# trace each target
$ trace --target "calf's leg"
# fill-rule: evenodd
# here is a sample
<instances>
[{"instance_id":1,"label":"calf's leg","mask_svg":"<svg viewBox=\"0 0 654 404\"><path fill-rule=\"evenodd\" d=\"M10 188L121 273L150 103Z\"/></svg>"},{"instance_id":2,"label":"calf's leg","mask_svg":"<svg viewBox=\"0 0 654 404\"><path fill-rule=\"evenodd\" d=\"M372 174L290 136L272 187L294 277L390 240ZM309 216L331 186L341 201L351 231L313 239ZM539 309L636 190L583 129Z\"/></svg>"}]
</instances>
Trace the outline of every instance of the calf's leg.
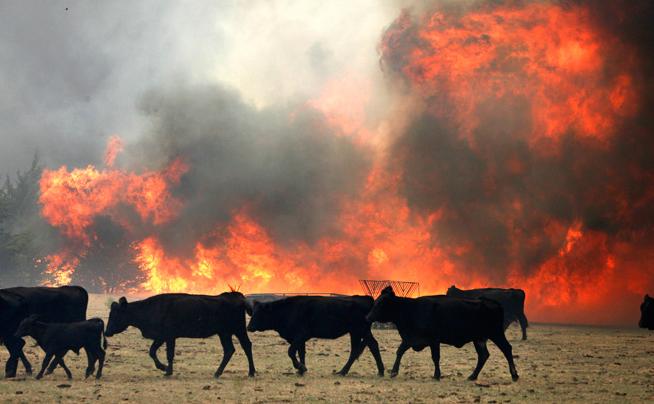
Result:
<instances>
[{"instance_id":1,"label":"calf's leg","mask_svg":"<svg viewBox=\"0 0 654 404\"><path fill-rule=\"evenodd\" d=\"M84 347L87 357L87 367L85 373L85 379L89 377L95 370L95 362L97 358L96 359L95 353L93 349L88 347Z\"/></svg>"},{"instance_id":2,"label":"calf's leg","mask_svg":"<svg viewBox=\"0 0 654 404\"><path fill-rule=\"evenodd\" d=\"M149 355L153 360L155 364L156 368L162 371L166 371L168 369L167 368L164 364L160 362L157 356L157 350L163 345L164 341L162 340L154 340L151 346L149 351Z\"/></svg>"},{"instance_id":3,"label":"calf's leg","mask_svg":"<svg viewBox=\"0 0 654 404\"><path fill-rule=\"evenodd\" d=\"M220 341L223 348L223 357L219 366L214 375L217 378L221 376L224 370L231 358L235 350L232 340L231 334L219 334Z\"/></svg>"},{"instance_id":4,"label":"calf's leg","mask_svg":"<svg viewBox=\"0 0 654 404\"><path fill-rule=\"evenodd\" d=\"M384 366L379 349L378 343L372 334L369 329L367 336L366 334L363 339L364 344L368 346L375 360L378 370L378 376L384 376Z\"/></svg>"},{"instance_id":5,"label":"calf's leg","mask_svg":"<svg viewBox=\"0 0 654 404\"><path fill-rule=\"evenodd\" d=\"M430 347L432 359L435 368L433 378L437 380L440 380L441 376L440 366L439 361L440 363L440 343L436 342L438 343L431 344Z\"/></svg>"},{"instance_id":6,"label":"calf's leg","mask_svg":"<svg viewBox=\"0 0 654 404\"><path fill-rule=\"evenodd\" d=\"M249 369L248 376L253 378L256 372L256 371L253 359L252 350L252 344L245 330L244 330L236 335L238 339L240 344L246 355L248 362Z\"/></svg>"},{"instance_id":7,"label":"calf's leg","mask_svg":"<svg viewBox=\"0 0 654 404\"><path fill-rule=\"evenodd\" d=\"M399 368L402 357L406 351L410 348L410 346L406 341L402 340L402 341L396 352L396 358L390 374L390 378L396 377L399 372Z\"/></svg>"},{"instance_id":8,"label":"calf's leg","mask_svg":"<svg viewBox=\"0 0 654 404\"><path fill-rule=\"evenodd\" d=\"M36 377L37 380L42 378L45 371L53 356L53 354L51 353L46 353L42 362L42 365L40 370Z\"/></svg>"},{"instance_id":9,"label":"calf's leg","mask_svg":"<svg viewBox=\"0 0 654 404\"><path fill-rule=\"evenodd\" d=\"M476 380L479 374L486 362L489 356L489 353L486 345L486 341L480 340L482 341L473 341L474 346L478 356L477 360L477 364L471 375L468 378L468 380Z\"/></svg>"},{"instance_id":10,"label":"calf's leg","mask_svg":"<svg viewBox=\"0 0 654 404\"><path fill-rule=\"evenodd\" d=\"M513 381L517 381L519 377L513 360L512 347L508 341L503 333L495 337L490 338L498 347L502 352L507 360L509 366L509 370Z\"/></svg>"},{"instance_id":11,"label":"calf's leg","mask_svg":"<svg viewBox=\"0 0 654 404\"><path fill-rule=\"evenodd\" d=\"M55 357L55 361L58 361L60 365L64 370L69 380L72 379L72 374L68 367L66 365L63 359L63 356L66 354L64 353L62 354L56 354Z\"/></svg>"},{"instance_id":12,"label":"calf's leg","mask_svg":"<svg viewBox=\"0 0 654 404\"><path fill-rule=\"evenodd\" d=\"M53 372L59 364L59 362L55 359L56 360L52 360L45 373L45 375L49 375L49 374L53 373Z\"/></svg>"},{"instance_id":13,"label":"calf's leg","mask_svg":"<svg viewBox=\"0 0 654 404\"><path fill-rule=\"evenodd\" d=\"M104 350L100 345L96 351L96 356L98 359L99 363L98 370L95 377L98 379L102 376L102 373L105 359L105 355L106 355Z\"/></svg>"},{"instance_id":14,"label":"calf's leg","mask_svg":"<svg viewBox=\"0 0 654 404\"><path fill-rule=\"evenodd\" d=\"M19 352L19 357L25 368L26 374L28 375L32 375L32 367L30 363L26 357L22 349L22 347ZM23 344L24 346L24 342L23 340Z\"/></svg>"},{"instance_id":15,"label":"calf's leg","mask_svg":"<svg viewBox=\"0 0 654 404\"><path fill-rule=\"evenodd\" d=\"M171 339L167 341L166 342L166 356L168 364L168 365L166 369L165 376L171 376L173 373L173 366L175 351L175 339Z\"/></svg>"}]
</instances>

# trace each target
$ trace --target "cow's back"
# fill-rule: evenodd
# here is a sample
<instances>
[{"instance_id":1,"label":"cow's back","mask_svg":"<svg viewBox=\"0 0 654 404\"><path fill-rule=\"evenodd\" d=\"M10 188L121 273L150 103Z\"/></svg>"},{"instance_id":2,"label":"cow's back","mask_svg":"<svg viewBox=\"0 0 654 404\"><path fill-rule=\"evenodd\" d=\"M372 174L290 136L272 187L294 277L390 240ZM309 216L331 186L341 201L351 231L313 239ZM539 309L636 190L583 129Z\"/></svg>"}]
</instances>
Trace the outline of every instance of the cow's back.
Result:
<instances>
[{"instance_id":1,"label":"cow's back","mask_svg":"<svg viewBox=\"0 0 654 404\"><path fill-rule=\"evenodd\" d=\"M60 322L65 323L85 320L88 303L88 294L84 288L77 286L63 286L58 288L40 287L18 287L3 289L0 290L0 296L4 295L10 296L20 303L21 311L25 317L34 314L38 315L44 322Z\"/></svg>"},{"instance_id":2,"label":"cow's back","mask_svg":"<svg viewBox=\"0 0 654 404\"><path fill-rule=\"evenodd\" d=\"M162 294L154 296L139 302L133 302L132 310L136 310L139 317L148 319L147 325L140 328L146 337L156 338L171 337L206 338L221 332L233 332L245 329L245 299L236 299L231 297L184 294Z\"/></svg>"},{"instance_id":3,"label":"cow's back","mask_svg":"<svg viewBox=\"0 0 654 404\"><path fill-rule=\"evenodd\" d=\"M339 296L335 297L321 296L294 296L275 302L276 310L276 316L280 323L279 328L285 338L291 338L295 332L309 333L312 337L332 339L337 338L353 330L361 330L369 326L365 317L370 310L374 301L368 296Z\"/></svg>"},{"instance_id":4,"label":"cow's back","mask_svg":"<svg viewBox=\"0 0 654 404\"><path fill-rule=\"evenodd\" d=\"M402 313L403 321L398 324L398 328L404 338L415 341L415 345L420 349L433 340L459 347L473 340L487 339L489 334L503 332L503 308L498 302L484 298L478 299L472 299L450 296L426 296L414 300Z\"/></svg>"}]
</instances>

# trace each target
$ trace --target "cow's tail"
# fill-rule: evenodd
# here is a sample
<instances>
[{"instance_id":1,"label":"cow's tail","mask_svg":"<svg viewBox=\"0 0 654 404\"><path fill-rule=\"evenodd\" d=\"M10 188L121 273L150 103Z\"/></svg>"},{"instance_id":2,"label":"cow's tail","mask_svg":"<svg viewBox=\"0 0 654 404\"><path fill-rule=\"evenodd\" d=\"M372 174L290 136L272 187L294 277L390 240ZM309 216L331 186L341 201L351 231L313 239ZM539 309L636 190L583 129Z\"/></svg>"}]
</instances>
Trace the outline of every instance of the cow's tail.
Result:
<instances>
[{"instance_id":1,"label":"cow's tail","mask_svg":"<svg viewBox=\"0 0 654 404\"><path fill-rule=\"evenodd\" d=\"M251 301L244 297L244 303L245 309L248 315L251 316L253 315L253 305Z\"/></svg>"},{"instance_id":2,"label":"cow's tail","mask_svg":"<svg viewBox=\"0 0 654 404\"><path fill-rule=\"evenodd\" d=\"M100 326L100 342L102 347L106 350L108 345L107 339L105 333L105 325L103 320L99 318L94 318L91 320L97 321L99 326Z\"/></svg>"},{"instance_id":3,"label":"cow's tail","mask_svg":"<svg viewBox=\"0 0 654 404\"><path fill-rule=\"evenodd\" d=\"M484 296L480 296L479 300L485 303L486 310L490 311L488 318L492 324L499 325L499 330L503 333L505 329L504 324L505 314L503 309L500 303L493 299Z\"/></svg>"},{"instance_id":4,"label":"cow's tail","mask_svg":"<svg viewBox=\"0 0 654 404\"><path fill-rule=\"evenodd\" d=\"M525 314L525 308L524 310L526 296L524 291L522 289L518 289L518 291L520 299L520 314L523 318L524 319L525 327L529 327L529 323L528 319Z\"/></svg>"}]
</instances>

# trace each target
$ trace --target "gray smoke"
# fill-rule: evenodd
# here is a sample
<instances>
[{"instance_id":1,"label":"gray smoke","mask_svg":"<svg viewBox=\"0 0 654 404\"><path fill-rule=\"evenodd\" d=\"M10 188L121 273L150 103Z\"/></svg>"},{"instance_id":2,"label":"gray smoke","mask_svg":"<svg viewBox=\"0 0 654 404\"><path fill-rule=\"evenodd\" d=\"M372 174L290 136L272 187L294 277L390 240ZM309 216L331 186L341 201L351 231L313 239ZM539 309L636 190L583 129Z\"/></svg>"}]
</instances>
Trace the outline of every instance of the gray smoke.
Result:
<instances>
[{"instance_id":1,"label":"gray smoke","mask_svg":"<svg viewBox=\"0 0 654 404\"><path fill-rule=\"evenodd\" d=\"M164 241L189 252L196 241L225 225L241 209L266 228L277 242L299 241L311 242L336 231L335 220L343 200L354 195L361 186L368 169L369 160L364 150L354 145L349 138L337 135L326 123L322 115L300 104L258 110L242 102L236 93L217 86L184 86L165 91L151 91L141 102L142 111L151 121L152 126L142 143L134 148L133 161L138 154L145 162L168 162L180 157L190 168L175 191L184 204L181 214L163 232Z\"/></svg>"}]
</instances>

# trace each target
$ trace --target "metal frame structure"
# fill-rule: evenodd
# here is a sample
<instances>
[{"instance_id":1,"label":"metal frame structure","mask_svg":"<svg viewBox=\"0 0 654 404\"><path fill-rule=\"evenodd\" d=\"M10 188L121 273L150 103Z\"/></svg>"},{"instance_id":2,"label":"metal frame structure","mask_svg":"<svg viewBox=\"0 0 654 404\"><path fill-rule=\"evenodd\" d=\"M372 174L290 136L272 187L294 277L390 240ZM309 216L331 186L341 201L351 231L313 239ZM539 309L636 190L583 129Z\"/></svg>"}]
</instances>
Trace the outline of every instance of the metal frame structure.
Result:
<instances>
[{"instance_id":1,"label":"metal frame structure","mask_svg":"<svg viewBox=\"0 0 654 404\"><path fill-rule=\"evenodd\" d=\"M361 280L359 281L364 293L376 299L384 288L390 285L397 296L406 297L414 297L420 296L419 282L389 280Z\"/></svg>"}]
</instances>

